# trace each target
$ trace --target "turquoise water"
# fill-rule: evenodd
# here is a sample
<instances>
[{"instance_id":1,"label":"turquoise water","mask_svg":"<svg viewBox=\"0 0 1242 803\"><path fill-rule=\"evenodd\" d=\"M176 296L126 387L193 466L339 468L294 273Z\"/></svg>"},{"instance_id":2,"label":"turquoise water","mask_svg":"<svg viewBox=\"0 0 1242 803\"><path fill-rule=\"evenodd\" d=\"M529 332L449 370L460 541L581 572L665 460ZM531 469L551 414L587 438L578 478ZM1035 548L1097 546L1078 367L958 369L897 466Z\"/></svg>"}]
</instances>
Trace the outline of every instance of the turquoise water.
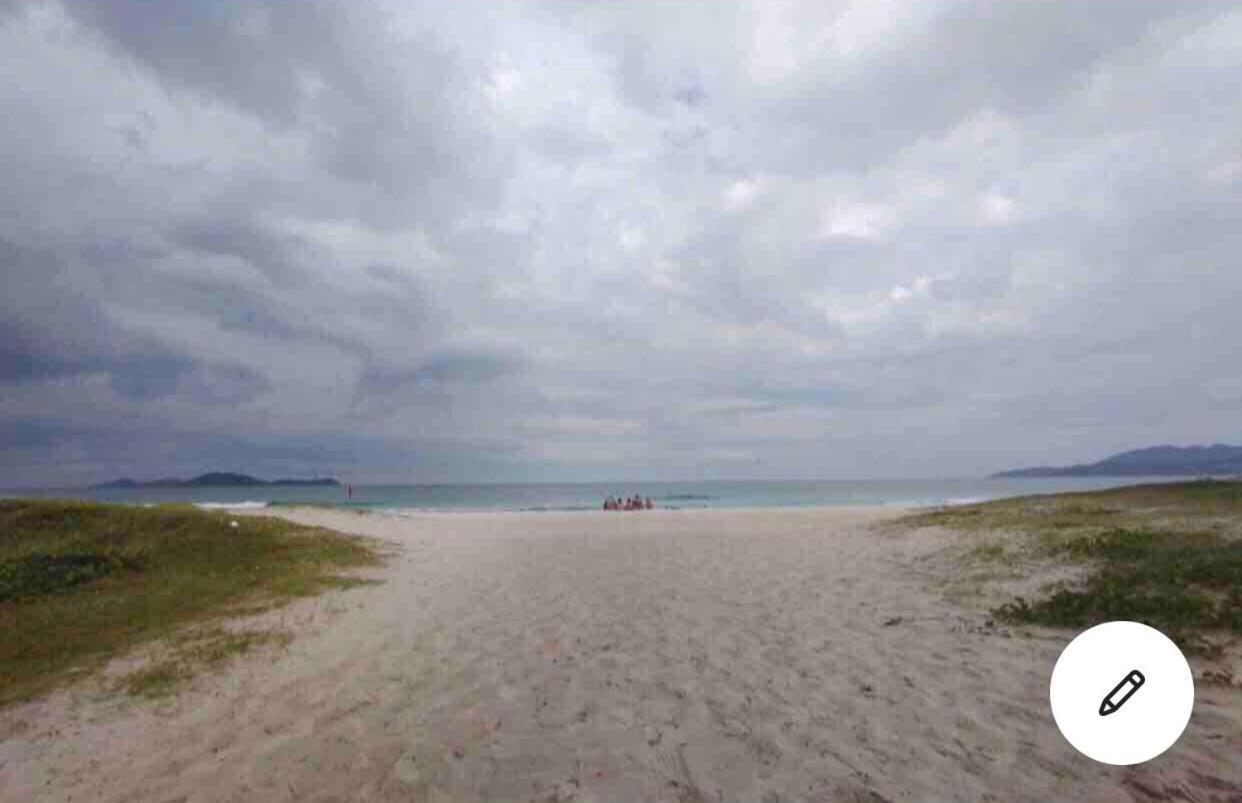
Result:
<instances>
[{"instance_id":1,"label":"turquoise water","mask_svg":"<svg viewBox=\"0 0 1242 803\"><path fill-rule=\"evenodd\" d=\"M205 506L242 505L253 507L314 503L366 509L469 511L564 511L600 509L605 496L630 496L636 493L652 499L657 508L721 508L874 505L914 506L956 504L1013 496L1096 489L1156 481L1160 478L994 478L828 481L731 481L465 485L354 485L352 499L346 498L346 488L271 486L239 488L48 489L4 491L3 495L85 499L136 504L188 502Z\"/></svg>"}]
</instances>

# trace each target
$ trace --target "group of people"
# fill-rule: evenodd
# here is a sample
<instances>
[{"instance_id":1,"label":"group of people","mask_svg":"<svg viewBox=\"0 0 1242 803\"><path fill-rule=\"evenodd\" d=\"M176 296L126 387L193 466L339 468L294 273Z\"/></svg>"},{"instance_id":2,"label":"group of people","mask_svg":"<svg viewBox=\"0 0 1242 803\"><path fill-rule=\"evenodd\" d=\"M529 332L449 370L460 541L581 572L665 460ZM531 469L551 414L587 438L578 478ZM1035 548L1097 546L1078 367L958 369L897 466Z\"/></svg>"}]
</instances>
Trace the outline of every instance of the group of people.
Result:
<instances>
[{"instance_id":1,"label":"group of people","mask_svg":"<svg viewBox=\"0 0 1242 803\"><path fill-rule=\"evenodd\" d=\"M609 496L604 502L603 509L607 511L618 511L649 510L654 508L652 501L649 497L645 498L636 494L634 496L627 498Z\"/></svg>"}]
</instances>

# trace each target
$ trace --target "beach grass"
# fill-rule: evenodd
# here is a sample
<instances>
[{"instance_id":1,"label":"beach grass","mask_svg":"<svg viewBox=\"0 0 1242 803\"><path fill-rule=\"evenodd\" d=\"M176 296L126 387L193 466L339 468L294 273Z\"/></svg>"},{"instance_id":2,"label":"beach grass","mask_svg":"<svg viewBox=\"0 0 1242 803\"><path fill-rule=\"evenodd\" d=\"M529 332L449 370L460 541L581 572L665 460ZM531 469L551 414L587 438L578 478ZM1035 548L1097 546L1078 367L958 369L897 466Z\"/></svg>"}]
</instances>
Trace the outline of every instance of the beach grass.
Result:
<instances>
[{"instance_id":1,"label":"beach grass","mask_svg":"<svg viewBox=\"0 0 1242 803\"><path fill-rule=\"evenodd\" d=\"M227 657L284 637L278 634L231 634L209 628L227 617L261 612L300 597L365 582L340 572L376 565L383 559L377 547L366 540L270 518L240 517L178 505L149 508L51 500L0 500L0 633L0 704L32 698L137 646L195 629L193 638L182 637L168 659L151 666L146 676L132 679L129 690L141 694L168 687L192 673L194 667L214 665Z\"/></svg>"},{"instance_id":2,"label":"beach grass","mask_svg":"<svg viewBox=\"0 0 1242 803\"><path fill-rule=\"evenodd\" d=\"M254 631L232 632L216 627L203 632L193 632L178 636L166 654L123 676L116 687L131 695L151 698L164 696L175 691L179 684L205 669L216 667L232 658L246 653L255 648L265 646L285 646L293 639L289 633L272 631Z\"/></svg>"},{"instance_id":3,"label":"beach grass","mask_svg":"<svg viewBox=\"0 0 1242 803\"><path fill-rule=\"evenodd\" d=\"M1172 484L1142 485L1094 492L1025 497L924 512L907 517L904 524L917 527L939 527L988 533L991 539L969 551L968 561L1013 563L1029 557L1079 565L1087 570L1079 580L1050 584L1037 599L1014 598L993 611L1003 621L1081 628L1116 619L1139 620L1163 631L1187 648L1212 650L1212 634L1242 634L1242 481L1198 481Z\"/></svg>"}]
</instances>

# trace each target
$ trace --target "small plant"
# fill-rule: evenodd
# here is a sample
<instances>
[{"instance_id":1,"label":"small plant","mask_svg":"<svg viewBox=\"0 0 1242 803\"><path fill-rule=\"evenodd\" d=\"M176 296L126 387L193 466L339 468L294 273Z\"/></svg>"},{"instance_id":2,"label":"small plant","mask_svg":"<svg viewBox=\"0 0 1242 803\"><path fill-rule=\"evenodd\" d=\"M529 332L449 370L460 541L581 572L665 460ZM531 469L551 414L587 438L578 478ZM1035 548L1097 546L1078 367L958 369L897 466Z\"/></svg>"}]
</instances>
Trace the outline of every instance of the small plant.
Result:
<instances>
[{"instance_id":1,"label":"small plant","mask_svg":"<svg viewBox=\"0 0 1242 803\"><path fill-rule=\"evenodd\" d=\"M202 633L190 633L174 640L174 645L170 654L122 678L119 687L131 695L143 697L158 697L173 693L182 682L191 678L200 671L218 666L257 647L272 645L286 646L292 638L286 633L261 631L227 632L217 627Z\"/></svg>"},{"instance_id":2,"label":"small plant","mask_svg":"<svg viewBox=\"0 0 1242 803\"><path fill-rule=\"evenodd\" d=\"M172 693L176 688L179 682L184 679L182 667L178 664L173 662L161 662L133 673L126 678L122 686L125 691L132 696L152 698L164 696Z\"/></svg>"},{"instance_id":3,"label":"small plant","mask_svg":"<svg viewBox=\"0 0 1242 803\"><path fill-rule=\"evenodd\" d=\"M993 563L1000 562L1005 562L1008 557L1007 551L1003 545L998 543L988 543L975 548L968 554L973 561Z\"/></svg>"}]
</instances>

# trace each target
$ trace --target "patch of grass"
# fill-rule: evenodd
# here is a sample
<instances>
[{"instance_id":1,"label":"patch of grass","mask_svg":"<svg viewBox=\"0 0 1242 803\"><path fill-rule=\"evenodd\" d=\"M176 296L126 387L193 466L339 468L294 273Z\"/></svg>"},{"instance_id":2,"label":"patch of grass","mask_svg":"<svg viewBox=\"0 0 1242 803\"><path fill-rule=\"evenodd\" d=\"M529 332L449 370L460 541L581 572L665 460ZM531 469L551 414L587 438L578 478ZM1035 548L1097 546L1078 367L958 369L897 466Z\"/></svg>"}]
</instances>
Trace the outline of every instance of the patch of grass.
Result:
<instances>
[{"instance_id":1,"label":"patch of grass","mask_svg":"<svg viewBox=\"0 0 1242 803\"><path fill-rule=\"evenodd\" d=\"M973 561L993 563L1008 563L1010 556L1004 545L997 543L988 543L978 546L971 550L968 557Z\"/></svg>"},{"instance_id":2,"label":"patch of grass","mask_svg":"<svg viewBox=\"0 0 1242 803\"><path fill-rule=\"evenodd\" d=\"M1002 560L1008 552L1022 550L1054 560L1085 564L1089 570L1084 582L1047 588L1045 597L1033 600L1018 598L993 611L1003 620L1055 626L1083 627L1119 618L1140 621L1160 629L1185 646L1205 646L1204 634L1214 631L1242 634L1242 482L1198 481L1177 484L1137 486L1096 492L1020 498L924 512L906 518L905 525L917 527L935 526L1008 535L1009 549L995 541L972 550L968 557L975 560Z\"/></svg>"},{"instance_id":3,"label":"patch of grass","mask_svg":"<svg viewBox=\"0 0 1242 803\"><path fill-rule=\"evenodd\" d=\"M131 695L152 698L166 695L175 691L180 683L192 677L200 671L218 666L259 646L273 645L286 646L291 639L290 634L264 631L227 632L217 628L202 634L192 635L178 639L170 654L123 677L117 686Z\"/></svg>"},{"instance_id":4,"label":"patch of grass","mask_svg":"<svg viewBox=\"0 0 1242 803\"><path fill-rule=\"evenodd\" d=\"M154 698L168 695L172 693L184 678L182 667L174 662L160 662L131 674L126 679L122 686L125 691L132 696Z\"/></svg>"},{"instance_id":5,"label":"patch of grass","mask_svg":"<svg viewBox=\"0 0 1242 803\"><path fill-rule=\"evenodd\" d=\"M1068 538L1101 533L1118 528L1142 529L1158 523L1162 529L1176 532L1213 531L1228 537L1242 537L1242 482L1196 481L1183 483L1132 486L1101 491L1012 498L977 504L932 509L907 516L902 523L911 527L943 527L967 531L1020 533L1039 536L1049 544Z\"/></svg>"},{"instance_id":6,"label":"patch of grass","mask_svg":"<svg viewBox=\"0 0 1242 803\"><path fill-rule=\"evenodd\" d=\"M80 585L92 582L119 571L140 569L138 562L107 554L72 554L52 555L35 553L0 564L0 602L34 599L45 595L70 592Z\"/></svg>"},{"instance_id":7,"label":"patch of grass","mask_svg":"<svg viewBox=\"0 0 1242 803\"><path fill-rule=\"evenodd\" d=\"M290 634L265 631L227 632L217 631L205 637L198 639L186 645L178 651L181 658L192 663L213 666L236 656L242 655L259 646L272 645L286 646L291 639Z\"/></svg>"},{"instance_id":8,"label":"patch of grass","mask_svg":"<svg viewBox=\"0 0 1242 803\"><path fill-rule=\"evenodd\" d=\"M33 697L61 683L71 667L95 667L135 646L172 635L183 626L224 617L243 607L253 612L332 588L348 588L365 581L339 574L343 570L376 565L382 558L375 545L366 540L270 518L239 517L235 528L228 513L202 511L187 505L144 508L49 500L0 500L0 643L0 704ZM139 685L157 688L168 682L169 674L155 669Z\"/></svg>"},{"instance_id":9,"label":"patch of grass","mask_svg":"<svg viewBox=\"0 0 1242 803\"><path fill-rule=\"evenodd\" d=\"M1197 631L1220 630L1242 633L1242 541L1227 540L1214 533L1182 533L1118 529L1099 535L1070 540L1054 547L1054 551L1075 560L1089 560L1093 569L1082 587L1056 589L1049 597L1032 602L1019 599L1001 606L995 613L1005 620L1049 625L1079 627L1116 619L1129 619L1143 622L1162 630L1183 643L1191 643Z\"/></svg>"}]
</instances>

